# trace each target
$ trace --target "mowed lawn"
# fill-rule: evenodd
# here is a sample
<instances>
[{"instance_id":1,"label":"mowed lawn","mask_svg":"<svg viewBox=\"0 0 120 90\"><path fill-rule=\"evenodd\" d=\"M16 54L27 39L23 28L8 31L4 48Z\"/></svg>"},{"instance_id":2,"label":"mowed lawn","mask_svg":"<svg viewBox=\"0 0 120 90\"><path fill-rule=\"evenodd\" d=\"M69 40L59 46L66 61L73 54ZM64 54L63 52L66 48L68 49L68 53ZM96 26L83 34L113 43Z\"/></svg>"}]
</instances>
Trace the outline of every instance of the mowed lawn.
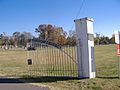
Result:
<instances>
[{"instance_id":1,"label":"mowed lawn","mask_svg":"<svg viewBox=\"0 0 120 90\"><path fill-rule=\"evenodd\" d=\"M77 76L77 66L75 62L76 58L75 57L76 53L75 52L76 47L65 47L61 49L65 51L66 52L64 53L64 52L56 48L47 47L45 48L37 48L37 50L29 51L19 48L15 48L7 50L5 50L1 49L0 52L0 74L1 76L16 77L30 77L47 76ZM32 59L32 65L28 65L27 62L28 64L27 60L28 58ZM67 55L69 55L74 58L72 59ZM66 53L67 51L67 54L65 54Z\"/></svg>"},{"instance_id":2,"label":"mowed lawn","mask_svg":"<svg viewBox=\"0 0 120 90\"><path fill-rule=\"evenodd\" d=\"M4 50L0 49L0 76L9 76L7 77L12 76L18 76L16 77L20 76L25 75L28 73L27 64L27 56L26 58L27 54L27 51L26 51L22 49L18 49Z\"/></svg>"},{"instance_id":3,"label":"mowed lawn","mask_svg":"<svg viewBox=\"0 0 120 90\"><path fill-rule=\"evenodd\" d=\"M98 46L95 46L95 55L96 71L96 78L94 79L88 79L72 80L67 80L51 82L43 82L43 84L48 86L52 89L50 90L120 90L120 79L118 77L118 57L116 55L116 46L114 45L102 45ZM35 83L35 85L41 85L41 83Z\"/></svg>"},{"instance_id":4,"label":"mowed lawn","mask_svg":"<svg viewBox=\"0 0 120 90\"><path fill-rule=\"evenodd\" d=\"M95 54L96 72L96 78L94 79L83 79L75 80L77 79L67 80L52 80L55 82L51 82L53 81L49 78L48 82L47 80L42 80L42 82L35 83L35 85L39 85L43 84L52 88L52 90L120 90L120 79L118 79L118 57L116 55L116 46L114 45L101 45L99 46L95 46ZM0 50L0 76L22 76L31 74L29 73L28 72L28 68L26 60L27 60L27 56L26 58L27 52L24 50L21 49L17 50Z\"/></svg>"}]
</instances>

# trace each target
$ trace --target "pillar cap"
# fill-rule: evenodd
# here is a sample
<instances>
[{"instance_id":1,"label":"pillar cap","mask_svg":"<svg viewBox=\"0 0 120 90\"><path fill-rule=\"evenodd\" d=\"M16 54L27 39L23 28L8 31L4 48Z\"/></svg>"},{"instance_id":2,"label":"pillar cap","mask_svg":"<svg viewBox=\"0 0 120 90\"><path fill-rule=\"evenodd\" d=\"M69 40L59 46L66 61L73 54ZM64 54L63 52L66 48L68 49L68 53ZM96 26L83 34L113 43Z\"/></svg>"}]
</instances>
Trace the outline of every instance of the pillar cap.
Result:
<instances>
[{"instance_id":1,"label":"pillar cap","mask_svg":"<svg viewBox=\"0 0 120 90\"><path fill-rule=\"evenodd\" d=\"M93 22L94 20L92 18L86 17L85 18L77 19L74 20L74 22L87 20Z\"/></svg>"}]
</instances>

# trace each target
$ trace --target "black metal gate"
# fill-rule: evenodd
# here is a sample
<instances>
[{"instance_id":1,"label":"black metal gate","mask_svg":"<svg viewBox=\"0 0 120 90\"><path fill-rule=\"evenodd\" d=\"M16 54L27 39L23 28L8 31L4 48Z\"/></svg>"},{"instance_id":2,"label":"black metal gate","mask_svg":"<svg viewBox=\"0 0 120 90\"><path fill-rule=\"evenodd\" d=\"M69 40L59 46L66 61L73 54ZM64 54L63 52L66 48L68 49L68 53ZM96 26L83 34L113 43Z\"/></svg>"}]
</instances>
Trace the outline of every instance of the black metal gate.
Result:
<instances>
[{"instance_id":1,"label":"black metal gate","mask_svg":"<svg viewBox=\"0 0 120 90\"><path fill-rule=\"evenodd\" d=\"M71 77L78 77L78 73L77 58L77 47L75 46L61 46L57 44L44 40L35 40L31 39L33 40L29 40L28 44L28 48L27 49L23 48L18 48L20 47L14 48L16 47L11 48L11 47L4 49L6 48L0 48L0 76L15 77L29 77L27 76L34 77L49 76Z\"/></svg>"},{"instance_id":2,"label":"black metal gate","mask_svg":"<svg viewBox=\"0 0 120 90\"><path fill-rule=\"evenodd\" d=\"M28 70L30 75L33 76L52 76L69 77L78 77L77 59L76 57L77 53L77 47L75 46L61 46L57 44L44 40L35 40L31 39L33 40L29 40L28 47L27 55L28 59Z\"/></svg>"}]
</instances>

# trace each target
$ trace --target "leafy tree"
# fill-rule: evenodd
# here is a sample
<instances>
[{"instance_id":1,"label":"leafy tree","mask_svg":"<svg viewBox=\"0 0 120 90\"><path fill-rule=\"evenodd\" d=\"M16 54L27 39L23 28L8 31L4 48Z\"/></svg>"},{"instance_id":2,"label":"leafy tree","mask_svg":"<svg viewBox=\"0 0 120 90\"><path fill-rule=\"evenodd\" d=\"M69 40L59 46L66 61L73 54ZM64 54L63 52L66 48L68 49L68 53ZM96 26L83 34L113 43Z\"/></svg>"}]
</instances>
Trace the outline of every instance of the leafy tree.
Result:
<instances>
[{"instance_id":1,"label":"leafy tree","mask_svg":"<svg viewBox=\"0 0 120 90\"><path fill-rule=\"evenodd\" d=\"M57 42L58 40L58 44L63 45L65 45L66 39L63 35L61 35L59 36Z\"/></svg>"},{"instance_id":2,"label":"leafy tree","mask_svg":"<svg viewBox=\"0 0 120 90\"><path fill-rule=\"evenodd\" d=\"M95 45L99 45L100 43L100 34L96 33L95 32L96 37L94 39L94 43Z\"/></svg>"},{"instance_id":3,"label":"leafy tree","mask_svg":"<svg viewBox=\"0 0 120 90\"><path fill-rule=\"evenodd\" d=\"M50 24L42 24L38 26L39 27L35 29L35 32L39 33L39 38L42 39L43 39L54 42L55 43L61 44L61 45L65 44L66 37L67 33L64 31L62 27L57 27Z\"/></svg>"},{"instance_id":4,"label":"leafy tree","mask_svg":"<svg viewBox=\"0 0 120 90\"><path fill-rule=\"evenodd\" d=\"M40 33L39 36L39 38L44 39L50 39L51 34L54 32L54 27L52 25L48 24L49 25L45 24L42 24L38 26L39 27L35 29L35 32Z\"/></svg>"},{"instance_id":5,"label":"leafy tree","mask_svg":"<svg viewBox=\"0 0 120 90\"><path fill-rule=\"evenodd\" d=\"M100 38L96 37L95 39L94 37L94 41L95 45L99 45L100 43Z\"/></svg>"},{"instance_id":6,"label":"leafy tree","mask_svg":"<svg viewBox=\"0 0 120 90\"><path fill-rule=\"evenodd\" d=\"M70 30L69 33L69 34L66 41L66 45L75 46L76 44L76 32L74 30Z\"/></svg>"},{"instance_id":7,"label":"leafy tree","mask_svg":"<svg viewBox=\"0 0 120 90\"><path fill-rule=\"evenodd\" d=\"M19 33L21 32L14 32L12 38L11 36L11 41L13 42L11 42L15 47L22 46L26 46L28 39L32 38L33 37L31 33L27 32Z\"/></svg>"},{"instance_id":8,"label":"leafy tree","mask_svg":"<svg viewBox=\"0 0 120 90\"><path fill-rule=\"evenodd\" d=\"M18 45L18 41L20 34L20 32L14 32L12 36L12 41L14 46L17 47Z\"/></svg>"},{"instance_id":9,"label":"leafy tree","mask_svg":"<svg viewBox=\"0 0 120 90\"><path fill-rule=\"evenodd\" d=\"M22 35L19 36L19 45L22 46L26 46L27 44L28 39L32 39L33 37L34 36L30 33L28 32L24 32L20 34Z\"/></svg>"},{"instance_id":10,"label":"leafy tree","mask_svg":"<svg viewBox=\"0 0 120 90\"><path fill-rule=\"evenodd\" d=\"M109 37L102 36L101 38L100 36L100 44L109 44Z\"/></svg>"},{"instance_id":11,"label":"leafy tree","mask_svg":"<svg viewBox=\"0 0 120 90\"><path fill-rule=\"evenodd\" d=\"M110 44L115 44L115 36L114 33L110 39Z\"/></svg>"},{"instance_id":12,"label":"leafy tree","mask_svg":"<svg viewBox=\"0 0 120 90\"><path fill-rule=\"evenodd\" d=\"M6 49L10 48L8 47L9 43L9 36L6 35L4 31L3 34L0 34L0 44L2 47L3 45L5 49Z\"/></svg>"},{"instance_id":13,"label":"leafy tree","mask_svg":"<svg viewBox=\"0 0 120 90\"><path fill-rule=\"evenodd\" d=\"M115 37L113 34L112 38L110 38L107 36L103 36L97 33L94 34L96 34L96 38L95 36L94 41L95 45L104 44L112 44L116 41L114 39Z\"/></svg>"},{"instance_id":14,"label":"leafy tree","mask_svg":"<svg viewBox=\"0 0 120 90\"><path fill-rule=\"evenodd\" d=\"M4 44L3 43L3 34L0 34L0 45Z\"/></svg>"},{"instance_id":15,"label":"leafy tree","mask_svg":"<svg viewBox=\"0 0 120 90\"><path fill-rule=\"evenodd\" d=\"M67 37L66 44L66 45L75 46L76 44L76 39L72 37Z\"/></svg>"},{"instance_id":16,"label":"leafy tree","mask_svg":"<svg viewBox=\"0 0 120 90\"><path fill-rule=\"evenodd\" d=\"M0 47L2 44L2 39L0 39Z\"/></svg>"}]
</instances>

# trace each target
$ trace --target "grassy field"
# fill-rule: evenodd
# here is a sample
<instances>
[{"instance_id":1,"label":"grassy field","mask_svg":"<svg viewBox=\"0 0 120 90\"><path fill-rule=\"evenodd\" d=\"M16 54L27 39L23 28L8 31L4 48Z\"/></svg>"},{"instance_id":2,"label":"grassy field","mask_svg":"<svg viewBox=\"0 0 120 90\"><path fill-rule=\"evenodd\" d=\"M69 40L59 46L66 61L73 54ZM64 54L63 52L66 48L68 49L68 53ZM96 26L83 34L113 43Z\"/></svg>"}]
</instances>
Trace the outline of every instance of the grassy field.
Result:
<instances>
[{"instance_id":1,"label":"grassy field","mask_svg":"<svg viewBox=\"0 0 120 90\"><path fill-rule=\"evenodd\" d=\"M36 49L38 50L33 51L29 51L22 49L18 49L2 50L1 48L0 53L0 71L1 75L7 76L18 77L26 77L33 76L31 77L44 76L75 76L75 78L78 74L77 73L77 64L75 63L76 59L75 57L76 55L75 51L76 47L65 47L61 49L64 51L62 51L59 49L49 47L43 48L44 47L40 47ZM27 65L27 58L33 59L32 60L32 65ZM62 52L65 51L65 53ZM72 59L70 58L73 57ZM67 51L67 55L66 53ZM73 60L74 58L74 62Z\"/></svg>"},{"instance_id":2,"label":"grassy field","mask_svg":"<svg viewBox=\"0 0 120 90\"><path fill-rule=\"evenodd\" d=\"M74 80L76 79L70 80L64 80L59 81L61 80L56 81L58 80L52 80L55 82L42 82L43 84L48 86L50 87L54 90L120 90L120 79L118 79L118 57L116 55L116 49L115 45L103 45L99 46L95 46L95 55L96 71L96 76L98 76L94 79L86 79ZM37 85L41 85L40 83L36 83L38 84L34 84ZM53 86L55 88L52 88Z\"/></svg>"},{"instance_id":3,"label":"grassy field","mask_svg":"<svg viewBox=\"0 0 120 90\"><path fill-rule=\"evenodd\" d=\"M95 54L96 72L96 76L98 76L94 79L79 79L81 80L74 79L70 79L56 78L43 78L31 79L25 79L26 82L35 82L32 84L39 85L43 85L48 86L54 90L120 90L120 79L118 79L118 57L116 55L116 49L115 45L102 45L100 46L95 46ZM28 69L26 61L26 51L19 49L21 50L3 51L1 49L0 54L0 75L2 76L6 75L21 76L28 75L27 71ZM36 81L33 81L34 80Z\"/></svg>"},{"instance_id":4,"label":"grassy field","mask_svg":"<svg viewBox=\"0 0 120 90\"><path fill-rule=\"evenodd\" d=\"M26 60L27 60L26 56L27 54L25 50L21 49L16 49L18 50L15 49L13 50L0 50L0 76L19 76L26 75L28 71L27 68L27 64Z\"/></svg>"}]
</instances>

